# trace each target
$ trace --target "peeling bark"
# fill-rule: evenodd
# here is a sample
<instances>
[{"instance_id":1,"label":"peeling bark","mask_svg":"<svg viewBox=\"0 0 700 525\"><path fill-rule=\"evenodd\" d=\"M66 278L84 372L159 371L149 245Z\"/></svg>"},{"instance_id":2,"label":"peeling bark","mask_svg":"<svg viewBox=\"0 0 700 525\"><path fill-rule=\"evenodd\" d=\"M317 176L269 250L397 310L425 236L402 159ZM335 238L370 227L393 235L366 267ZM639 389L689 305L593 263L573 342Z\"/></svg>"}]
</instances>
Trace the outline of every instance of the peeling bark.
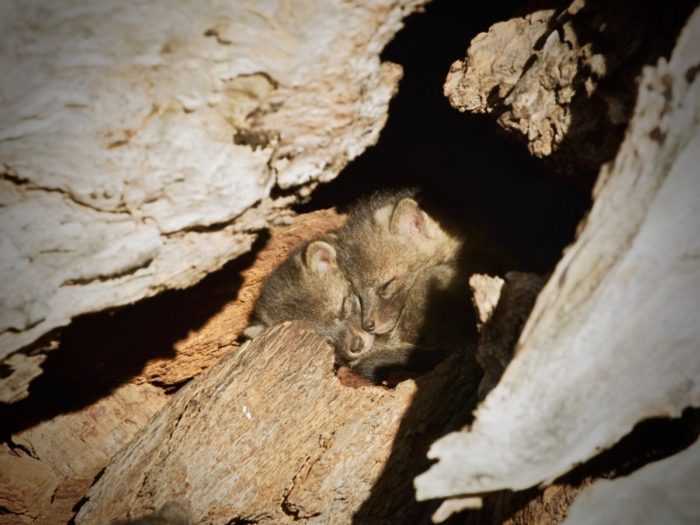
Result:
<instances>
[{"instance_id":1,"label":"peeling bark","mask_svg":"<svg viewBox=\"0 0 700 525\"><path fill-rule=\"evenodd\" d=\"M250 249L257 233L276 221L282 209L310 192L317 183L332 179L351 160L376 141L401 74L400 66L379 63L378 54L402 24L402 20L425 0L383 0L379 2L307 2L291 6L245 0L223 4L194 2L49 2L36 0L3 3L1 8L0 69L14 73L0 77L2 96L0 107L0 243L0 359L12 376L0 390L0 400L10 403L26 396L26 385L38 372L36 361L9 357L20 348L23 355L43 353L50 349L38 339L78 315L131 303L167 289L185 288Z\"/></svg>"},{"instance_id":2,"label":"peeling bark","mask_svg":"<svg viewBox=\"0 0 700 525\"><path fill-rule=\"evenodd\" d=\"M575 243L569 248L539 297L519 341L517 354L499 383L480 406L470 429L443 437L431 446L429 457L440 460L416 480L418 499L481 493L504 489L522 489L553 480L616 442L641 420L661 416L678 416L687 406L700 406L700 359L697 352L700 330L696 314L700 309L700 243L695 233L700 227L700 186L697 180L697 167L700 163L700 78L695 74L700 43L700 11L695 12L682 32L670 61L660 60L656 67L645 69L640 84L636 109L624 142L614 163L602 171L595 190L595 203Z\"/></svg>"},{"instance_id":3,"label":"peeling bark","mask_svg":"<svg viewBox=\"0 0 700 525\"><path fill-rule=\"evenodd\" d=\"M446 80L444 90L452 105L461 111L491 114L502 128L526 143L531 154L548 160L550 166L585 188L590 186L600 166L616 155L634 107L637 77L644 64L652 64L661 56L668 56L678 33L696 3L688 1L671 4L626 1L575 0L563 9L541 9L522 17L498 23L472 40L465 59L454 63Z\"/></svg>"}]
</instances>

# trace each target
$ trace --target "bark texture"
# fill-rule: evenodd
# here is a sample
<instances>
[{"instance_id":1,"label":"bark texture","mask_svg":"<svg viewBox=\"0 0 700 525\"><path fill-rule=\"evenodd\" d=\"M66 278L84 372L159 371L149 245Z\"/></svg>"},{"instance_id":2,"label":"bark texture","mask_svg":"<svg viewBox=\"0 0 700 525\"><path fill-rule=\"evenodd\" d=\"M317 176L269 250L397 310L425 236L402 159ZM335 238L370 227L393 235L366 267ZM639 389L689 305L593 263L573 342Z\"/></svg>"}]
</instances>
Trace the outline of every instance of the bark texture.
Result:
<instances>
[{"instance_id":1,"label":"bark texture","mask_svg":"<svg viewBox=\"0 0 700 525\"><path fill-rule=\"evenodd\" d=\"M233 258L248 251L258 232L276 221L280 210L307 194L318 182L330 180L353 158L376 141L401 73L399 65L380 63L378 55L409 13L425 0L383 0L379 2L308 1L291 4L245 0L233 2L53 2L34 0L4 2L0 8L0 69L13 73L0 76L0 228L0 361L4 369L0 400L10 403L26 395L26 384L40 373L45 353L54 347L41 337L78 315L127 304L167 289L188 287Z\"/></svg>"},{"instance_id":2,"label":"bark texture","mask_svg":"<svg viewBox=\"0 0 700 525\"><path fill-rule=\"evenodd\" d=\"M700 82L697 50L700 46L700 11L695 11L682 32L671 58L643 70L635 111L624 142L613 164L603 169L595 189L595 203L575 243L569 248L538 298L518 343L518 351L499 383L480 406L470 429L448 435L432 445L429 456L439 461L415 480L419 499L480 493L504 489L524 489L556 478L605 449L630 432L638 421L652 417L677 416L687 407L700 405L700 357L697 352L700 330L696 315L700 308L700 243L695 233L700 226L700 185L696 174L700 159Z\"/></svg>"},{"instance_id":3,"label":"bark texture","mask_svg":"<svg viewBox=\"0 0 700 525\"><path fill-rule=\"evenodd\" d=\"M524 141L532 155L550 160L551 166L585 187L591 183L601 164L612 159L617 152L634 107L637 75L644 64L653 64L658 57L668 53L695 2L667 4L627 1L575 0L561 9L539 9L525 16L498 23L472 40L464 60L455 61L443 88L451 104L461 111L492 114L502 128Z\"/></svg>"},{"instance_id":4,"label":"bark texture","mask_svg":"<svg viewBox=\"0 0 700 525\"><path fill-rule=\"evenodd\" d=\"M8 511L0 516L0 523L67 523L75 514L74 507L84 496L97 474L169 398L162 389L144 383L149 382L164 387L176 386L205 371L239 347L237 339L245 326L264 278L297 245L343 224L344 217L330 209L297 216L289 226L273 228L264 246L256 248L254 262L241 261L245 269L238 274L239 262L221 276L214 275L177 298L164 296L149 304L93 320L78 320L64 335L55 355L60 357L60 364L49 368L29 397L10 406L12 412L0 414L12 435L0 449L0 505ZM182 335L179 325L184 321L180 316L183 309L186 320L192 309L207 313L206 322ZM56 409L47 398L55 398Z\"/></svg>"},{"instance_id":5,"label":"bark texture","mask_svg":"<svg viewBox=\"0 0 700 525\"><path fill-rule=\"evenodd\" d=\"M38 424L27 430L15 433L8 441L0 445L0 505L3 509L0 519L1 524L66 523L75 515L74 507L84 496L97 474L108 464L112 457L168 400L162 390L150 385L124 385L111 395L76 413L64 414Z\"/></svg>"},{"instance_id":6,"label":"bark texture","mask_svg":"<svg viewBox=\"0 0 700 525\"><path fill-rule=\"evenodd\" d=\"M197 523L416 523L429 509L430 505L407 505L412 493L411 479L425 464L426 445L446 429L458 427L466 422L457 409L475 390L480 374L470 352L458 352L434 371L416 381L404 381L394 391L381 387L347 388L333 373L333 352L321 338L296 324L286 323L266 331L183 388L118 455L89 492L75 522L102 524L110 520L149 513L171 500L185 500Z\"/></svg>"}]
</instances>

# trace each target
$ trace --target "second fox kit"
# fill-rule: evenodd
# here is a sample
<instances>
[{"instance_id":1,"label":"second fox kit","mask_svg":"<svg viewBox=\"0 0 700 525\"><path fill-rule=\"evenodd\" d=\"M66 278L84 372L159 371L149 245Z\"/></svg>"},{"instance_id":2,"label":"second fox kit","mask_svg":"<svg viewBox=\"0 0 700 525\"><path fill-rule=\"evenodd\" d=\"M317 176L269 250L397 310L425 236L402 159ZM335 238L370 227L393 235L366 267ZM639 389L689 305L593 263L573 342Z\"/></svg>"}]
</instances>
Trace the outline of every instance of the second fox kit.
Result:
<instances>
[{"instance_id":1,"label":"second fox kit","mask_svg":"<svg viewBox=\"0 0 700 525\"><path fill-rule=\"evenodd\" d=\"M424 371L433 367L453 351L466 349L475 336L474 329L475 323L470 309L468 282L458 272L456 263L448 262L429 267L420 272L410 291L396 326L386 334L377 336L371 350L358 355L352 355L346 364L357 374L379 383L390 372L406 369Z\"/></svg>"},{"instance_id":2,"label":"second fox kit","mask_svg":"<svg viewBox=\"0 0 700 525\"><path fill-rule=\"evenodd\" d=\"M462 239L448 233L418 205L409 192L378 193L356 205L346 224L338 233L339 263L360 300L362 328L375 336L375 344L370 351L353 357L347 364L358 374L379 381L384 373L406 368L424 370L433 366L454 349L464 347L473 334L467 277L461 276L457 259L462 247Z\"/></svg>"},{"instance_id":3,"label":"second fox kit","mask_svg":"<svg viewBox=\"0 0 700 525\"><path fill-rule=\"evenodd\" d=\"M450 235L413 200L408 192L376 194L358 204L351 213L345 226L338 231L339 264L360 300L362 311L362 327L368 332L378 335L389 333L397 324L412 288L421 272L430 267L455 260L461 247L461 240Z\"/></svg>"},{"instance_id":4,"label":"second fox kit","mask_svg":"<svg viewBox=\"0 0 700 525\"><path fill-rule=\"evenodd\" d=\"M286 320L300 320L309 324L332 344L339 359L345 361L368 350L373 345L374 337L360 327L360 304L349 283L337 264L337 252L335 240L332 234L298 248L266 279L261 294L256 302L253 323L246 331L246 335L253 336L265 326L270 326Z\"/></svg>"}]
</instances>

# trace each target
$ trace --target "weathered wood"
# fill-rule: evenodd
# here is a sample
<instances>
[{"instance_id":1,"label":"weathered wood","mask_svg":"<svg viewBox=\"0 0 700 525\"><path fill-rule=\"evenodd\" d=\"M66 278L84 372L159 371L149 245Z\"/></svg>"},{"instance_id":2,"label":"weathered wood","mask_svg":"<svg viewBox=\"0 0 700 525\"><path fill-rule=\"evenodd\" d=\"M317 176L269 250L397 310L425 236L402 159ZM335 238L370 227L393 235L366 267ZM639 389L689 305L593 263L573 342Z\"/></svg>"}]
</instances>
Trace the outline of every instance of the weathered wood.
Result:
<instances>
[{"instance_id":1,"label":"weathered wood","mask_svg":"<svg viewBox=\"0 0 700 525\"><path fill-rule=\"evenodd\" d=\"M390 0L355 2L308 0L289 5L251 0L225 2L65 0L59 4L45 0L18 0L0 4L0 69L13 72L0 77L0 362L13 374L0 385L0 401L13 402L25 396L28 383L40 373L44 355L54 347L39 339L79 315L128 304L168 289L185 289L249 249L259 231L276 222L282 210L306 196L319 182L333 179L348 162L377 140L402 71L400 66L378 60L383 47L401 27L403 18L427 0Z\"/></svg>"},{"instance_id":2,"label":"weathered wood","mask_svg":"<svg viewBox=\"0 0 700 525\"><path fill-rule=\"evenodd\" d=\"M333 373L333 352L320 337L290 322L268 330L183 388L117 456L88 494L88 498L77 517L77 523L106 523L113 519L140 515L154 510L170 500L184 499L192 506L195 519L205 523L253 522L258 523L351 523L354 515L360 523L413 522L427 513L432 505L411 505L411 479L423 466L427 443L449 428L458 428L469 415L455 413L475 389L480 374L469 352L458 353L433 372L416 381L406 380L394 390L378 387L348 388Z\"/></svg>"},{"instance_id":3,"label":"weathered wood","mask_svg":"<svg viewBox=\"0 0 700 525\"><path fill-rule=\"evenodd\" d=\"M98 473L108 464L112 457L168 400L162 390L150 385L125 385L107 397L77 412L57 416L11 436L7 444L0 445L0 506L5 510L0 515L0 524L66 523L75 515L74 506L82 499Z\"/></svg>"},{"instance_id":4,"label":"weathered wood","mask_svg":"<svg viewBox=\"0 0 700 525\"><path fill-rule=\"evenodd\" d=\"M61 367L65 374L28 399L11 406L13 413L3 421L11 428L10 445L0 448L0 458L5 476L0 475L0 503L8 512L0 517L0 523L61 523L75 516L74 505L83 498L97 473L110 463L113 455L132 437L169 398L162 389L153 387L146 382L168 387L181 383L209 369L228 353L234 352L239 346L237 338L245 326L264 278L295 246L323 233L341 226L345 218L332 209L295 216L290 225L271 229L269 238L256 253L253 261L243 271L221 284L222 279L202 283L186 293L196 298L142 309L141 315L105 315L89 322L81 320L70 330L78 332L75 337L65 337L55 356L63 356ZM120 364L113 361L145 359L138 352L160 344L163 335L182 332L180 324L188 321L188 312L178 311L182 303L190 310L215 311L202 325L187 331L186 335L173 343L169 358L161 357L145 363L144 369L123 386L107 391L99 400L84 402L79 397L81 391L95 388L75 388L82 375L99 376L95 382L111 388L110 376ZM42 395L65 398L69 405L80 404L82 408L69 415L39 415ZM29 424L16 420L25 416L29 418ZM165 337L163 345L172 339Z\"/></svg>"},{"instance_id":5,"label":"weathered wood","mask_svg":"<svg viewBox=\"0 0 700 525\"><path fill-rule=\"evenodd\" d=\"M700 183L697 175L700 162L700 78L696 54L700 46L700 13L698 9L683 30L670 61L661 60L656 67L645 69L641 79L635 113L616 161L601 172L595 192L595 202L575 244L569 248L539 297L519 341L517 354L500 381L479 408L472 428L440 438L431 448L429 457L440 460L415 480L419 499L488 492L503 489L522 489L550 481L618 441L641 420L657 416L678 416L688 406L700 406L700 355L697 351L700 335L697 313L700 309L700 206Z\"/></svg>"},{"instance_id":6,"label":"weathered wood","mask_svg":"<svg viewBox=\"0 0 700 525\"><path fill-rule=\"evenodd\" d=\"M678 33L695 5L694 1L680 1L672 4L628 1L574 0L545 10L540 2L531 2L527 15L497 23L472 40L464 58L453 63L443 89L451 104L461 111L491 114L502 128L526 144L530 153L548 161L548 165L586 188L590 186L602 163L612 160L617 152L634 108L637 76L644 64L653 64L661 56L668 56Z\"/></svg>"},{"instance_id":7,"label":"weathered wood","mask_svg":"<svg viewBox=\"0 0 700 525\"><path fill-rule=\"evenodd\" d=\"M611 480L598 481L579 496L571 507L570 512L563 525L634 524L694 525L700 522L700 443L696 442L692 446L672 457L646 466L627 477Z\"/></svg>"}]
</instances>

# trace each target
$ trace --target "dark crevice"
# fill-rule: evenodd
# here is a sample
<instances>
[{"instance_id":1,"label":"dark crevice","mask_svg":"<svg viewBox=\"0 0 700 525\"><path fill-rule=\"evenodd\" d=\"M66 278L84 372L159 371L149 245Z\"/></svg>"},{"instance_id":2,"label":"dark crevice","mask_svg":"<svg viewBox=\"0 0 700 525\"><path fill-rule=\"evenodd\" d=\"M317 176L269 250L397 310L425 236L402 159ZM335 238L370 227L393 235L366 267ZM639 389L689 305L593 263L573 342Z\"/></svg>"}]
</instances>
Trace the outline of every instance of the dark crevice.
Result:
<instances>
[{"instance_id":1,"label":"dark crevice","mask_svg":"<svg viewBox=\"0 0 700 525\"><path fill-rule=\"evenodd\" d=\"M242 517L236 517L226 522L226 525L254 525L260 521L258 519L254 519Z\"/></svg>"},{"instance_id":2,"label":"dark crevice","mask_svg":"<svg viewBox=\"0 0 700 525\"><path fill-rule=\"evenodd\" d=\"M68 521L68 525L75 525L75 519L80 509L90 500L87 494L77 502L72 508L73 513L73 517ZM100 478L105 474L106 468L103 468L97 473L93 479L91 486L94 486Z\"/></svg>"},{"instance_id":3,"label":"dark crevice","mask_svg":"<svg viewBox=\"0 0 700 525\"><path fill-rule=\"evenodd\" d=\"M524 147L498 129L491 116L464 114L454 109L443 94L442 86L452 61L463 58L471 38L495 22L509 18L519 3L507 2L480 8L472 4L439 0L429 4L424 14L412 16L406 21L406 26L385 49L381 59L401 64L405 69L398 93L391 102L388 121L377 143L348 165L336 179L317 188L309 201L297 207L298 211L308 211L336 206L343 210L360 196L379 189L415 187L430 206L464 224L488 224L496 242L505 246L518 260L513 268L548 273L560 258L562 250L573 238L577 222L590 205L590 188L580 189L551 174L541 161L530 156Z\"/></svg>"},{"instance_id":4,"label":"dark crevice","mask_svg":"<svg viewBox=\"0 0 700 525\"><path fill-rule=\"evenodd\" d=\"M18 187L23 187L27 186L32 183L29 179L25 179L20 177L13 172L9 171L6 165L7 172L2 173L2 179L7 181Z\"/></svg>"},{"instance_id":5,"label":"dark crevice","mask_svg":"<svg viewBox=\"0 0 700 525\"><path fill-rule=\"evenodd\" d=\"M228 302L234 299L242 282L241 272L251 265L260 249L266 244L269 235L265 233L258 237L249 253L227 264L220 270L209 275L197 284L184 290L171 290L137 303L108 311L80 316L69 325L42 338L42 345L24 348L22 353L37 352L45 343L46 338L56 339L58 332L61 336L57 349L47 352L47 358L42 365L43 374L30 383L28 397L11 404L0 403L0 418L7 435L15 433L62 414L78 411L104 397L142 372L147 362L153 359L175 357L175 343L202 326ZM169 392L177 389L178 385L168 385Z\"/></svg>"},{"instance_id":6,"label":"dark crevice","mask_svg":"<svg viewBox=\"0 0 700 525\"><path fill-rule=\"evenodd\" d=\"M115 280L135 274L139 270L148 268L153 261L153 257L140 264L133 266L121 271L110 274L99 275L87 278L79 278L69 279L61 283L61 286L79 286L88 285L97 282L106 282Z\"/></svg>"},{"instance_id":7,"label":"dark crevice","mask_svg":"<svg viewBox=\"0 0 700 525\"><path fill-rule=\"evenodd\" d=\"M592 479L612 479L627 476L648 464L671 456L683 450L694 443L700 434L700 409L689 408L684 411L682 417L674 419L662 418L655 418L638 423L632 431L611 448L603 452L556 480L553 484L579 488L584 481ZM479 511L470 510L462 512L445 521L446 525L487 525L506 522L535 499L542 496L543 489L533 488L517 492L505 490L484 495L483 506Z\"/></svg>"},{"instance_id":8,"label":"dark crevice","mask_svg":"<svg viewBox=\"0 0 700 525\"><path fill-rule=\"evenodd\" d=\"M5 435L1 437L3 442L8 445L9 448L13 451L20 451L30 457L37 460L40 459L36 455L34 451L31 450L27 447L12 440L11 435Z\"/></svg>"}]
</instances>

